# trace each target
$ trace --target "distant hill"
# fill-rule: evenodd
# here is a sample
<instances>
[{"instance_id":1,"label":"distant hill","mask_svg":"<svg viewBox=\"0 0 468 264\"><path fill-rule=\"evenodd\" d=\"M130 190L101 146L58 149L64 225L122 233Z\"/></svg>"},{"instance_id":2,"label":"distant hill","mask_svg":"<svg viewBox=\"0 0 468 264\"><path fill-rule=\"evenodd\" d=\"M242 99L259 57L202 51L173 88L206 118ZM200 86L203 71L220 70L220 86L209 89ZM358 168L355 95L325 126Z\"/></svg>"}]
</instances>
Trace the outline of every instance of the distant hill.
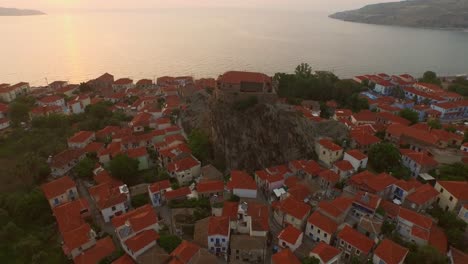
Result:
<instances>
[{"instance_id":1,"label":"distant hill","mask_svg":"<svg viewBox=\"0 0 468 264\"><path fill-rule=\"evenodd\" d=\"M437 28L448 28L455 29L459 28L468 29L468 0L408 0L406 1L389 3L385 3L368 5L360 9L335 13L329 16L332 18L353 22L387 25L393 25L414 27Z\"/></svg>"},{"instance_id":2,"label":"distant hill","mask_svg":"<svg viewBox=\"0 0 468 264\"><path fill-rule=\"evenodd\" d=\"M0 16L24 16L39 15L43 15L46 14L42 12L37 10L17 9L13 8L4 8L0 7Z\"/></svg>"}]
</instances>

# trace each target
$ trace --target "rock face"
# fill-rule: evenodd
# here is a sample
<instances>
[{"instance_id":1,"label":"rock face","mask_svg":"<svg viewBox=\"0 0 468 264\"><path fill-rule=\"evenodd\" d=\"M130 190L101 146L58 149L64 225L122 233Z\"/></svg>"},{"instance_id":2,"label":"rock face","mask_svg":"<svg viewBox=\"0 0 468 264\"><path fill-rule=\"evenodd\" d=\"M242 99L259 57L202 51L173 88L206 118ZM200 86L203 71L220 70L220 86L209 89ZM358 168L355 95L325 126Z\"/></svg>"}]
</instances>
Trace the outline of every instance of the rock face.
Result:
<instances>
[{"instance_id":1,"label":"rock face","mask_svg":"<svg viewBox=\"0 0 468 264\"><path fill-rule=\"evenodd\" d=\"M228 169L244 169L250 171L270 166L282 164L294 159L311 159L314 155L314 140L320 136L328 136L338 140L346 138L346 127L340 123L332 121L317 123L312 122L303 117L300 113L291 110L283 105L258 104L242 111L236 110L231 105L214 100L205 93L197 93L191 98L191 102L182 115L182 123L185 130L189 133L191 129L197 128L202 130L209 135L213 145L215 158L222 159Z\"/></svg>"},{"instance_id":2,"label":"rock face","mask_svg":"<svg viewBox=\"0 0 468 264\"><path fill-rule=\"evenodd\" d=\"M23 16L40 15L44 15L45 13L35 10L20 9L10 8L4 8L0 7L0 16Z\"/></svg>"},{"instance_id":3,"label":"rock face","mask_svg":"<svg viewBox=\"0 0 468 264\"><path fill-rule=\"evenodd\" d=\"M455 28L468 29L468 0L409 0L407 1L385 3L368 5L360 9L335 13L329 16L332 18L353 22L387 25L407 26L412 27L437 28Z\"/></svg>"}]
</instances>

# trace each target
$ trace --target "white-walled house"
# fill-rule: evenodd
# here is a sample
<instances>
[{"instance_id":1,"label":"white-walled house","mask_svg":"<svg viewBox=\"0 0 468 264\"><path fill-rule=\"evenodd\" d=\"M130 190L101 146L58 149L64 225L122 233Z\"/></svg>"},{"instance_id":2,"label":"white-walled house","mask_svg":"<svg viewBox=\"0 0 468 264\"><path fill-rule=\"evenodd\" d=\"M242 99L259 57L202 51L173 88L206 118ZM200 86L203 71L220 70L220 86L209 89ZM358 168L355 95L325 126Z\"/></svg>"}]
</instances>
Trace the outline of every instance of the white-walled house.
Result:
<instances>
[{"instance_id":1,"label":"white-walled house","mask_svg":"<svg viewBox=\"0 0 468 264\"><path fill-rule=\"evenodd\" d=\"M113 217L126 213L128 211L130 204L130 197L128 187L119 181L114 180L108 182L102 183L96 186L89 188L89 192L101 214L105 222L109 222Z\"/></svg>"},{"instance_id":2,"label":"white-walled house","mask_svg":"<svg viewBox=\"0 0 468 264\"><path fill-rule=\"evenodd\" d=\"M281 201L272 203L273 213L273 217L275 221L279 224L284 227L288 225L292 225L298 229L303 230L304 226L305 226L306 220L309 215L311 209L309 205L290 196L285 199Z\"/></svg>"},{"instance_id":3,"label":"white-walled house","mask_svg":"<svg viewBox=\"0 0 468 264\"><path fill-rule=\"evenodd\" d=\"M51 207L52 208L57 206L74 200L80 197L79 196L76 186L75 182L69 176L65 176L60 178L44 184L41 187L42 190Z\"/></svg>"},{"instance_id":4,"label":"white-walled house","mask_svg":"<svg viewBox=\"0 0 468 264\"><path fill-rule=\"evenodd\" d=\"M325 243L330 244L335 233L336 233L338 226L333 220L324 215L318 211L315 211L308 219L306 226L305 232L307 236L308 236L313 240L317 242L321 241Z\"/></svg>"},{"instance_id":5,"label":"white-walled house","mask_svg":"<svg viewBox=\"0 0 468 264\"><path fill-rule=\"evenodd\" d=\"M228 247L229 249L230 228L230 224L229 217L223 216L212 216L209 220L208 230L207 235L208 250L213 254L217 256L222 256L227 257Z\"/></svg>"},{"instance_id":6,"label":"white-walled house","mask_svg":"<svg viewBox=\"0 0 468 264\"><path fill-rule=\"evenodd\" d=\"M51 158L50 166L51 170L51 175L55 177L60 177L66 174L78 164L78 162L82 160L85 156L85 152L81 149L66 149Z\"/></svg>"},{"instance_id":7,"label":"white-walled house","mask_svg":"<svg viewBox=\"0 0 468 264\"><path fill-rule=\"evenodd\" d=\"M360 169L365 169L367 166L368 161L368 157L365 154L360 151L356 149L352 150L350 150L345 152L343 160L345 160L349 161L352 165L355 171L357 171Z\"/></svg>"},{"instance_id":8,"label":"white-walled house","mask_svg":"<svg viewBox=\"0 0 468 264\"><path fill-rule=\"evenodd\" d=\"M393 264L403 264L406 257L409 251L407 248L403 247L396 243L388 239L384 239L377 247L374 252L372 260L372 264L380 264L384 263Z\"/></svg>"},{"instance_id":9,"label":"white-walled house","mask_svg":"<svg viewBox=\"0 0 468 264\"><path fill-rule=\"evenodd\" d=\"M233 170L232 172L231 170L231 178L230 180L227 184L227 189L231 191L233 194L242 198L256 198L257 196L257 187L256 183L250 175L243 171L237 171Z\"/></svg>"},{"instance_id":10,"label":"white-walled house","mask_svg":"<svg viewBox=\"0 0 468 264\"><path fill-rule=\"evenodd\" d=\"M194 179L199 177L201 173L201 162L191 155L190 157L184 158L180 160L172 162L168 164L167 169L171 177L177 178L179 184L183 185L187 184Z\"/></svg>"},{"instance_id":11,"label":"white-walled house","mask_svg":"<svg viewBox=\"0 0 468 264\"><path fill-rule=\"evenodd\" d=\"M317 153L319 160L326 164L327 166L331 166L334 163L342 158L343 154L343 148L339 146L330 140L328 139L321 139L315 143L315 152Z\"/></svg>"},{"instance_id":12,"label":"white-walled house","mask_svg":"<svg viewBox=\"0 0 468 264\"><path fill-rule=\"evenodd\" d=\"M95 133L91 131L80 131L76 133L72 136L72 137L68 139L68 147L74 149L81 149L85 147L94 140L95 140Z\"/></svg>"},{"instance_id":13,"label":"white-walled house","mask_svg":"<svg viewBox=\"0 0 468 264\"><path fill-rule=\"evenodd\" d=\"M47 96L42 98L37 101L40 107L41 106L56 106L64 108L66 106L65 99L62 97L57 95L53 95L51 96Z\"/></svg>"},{"instance_id":14,"label":"white-walled house","mask_svg":"<svg viewBox=\"0 0 468 264\"><path fill-rule=\"evenodd\" d=\"M302 245L303 235L303 233L298 229L290 225L289 225L279 233L278 238L278 246L283 249L289 249L294 252L294 251Z\"/></svg>"},{"instance_id":15,"label":"white-walled house","mask_svg":"<svg viewBox=\"0 0 468 264\"><path fill-rule=\"evenodd\" d=\"M151 202L153 206L158 207L156 206L161 206L162 204L165 200L165 193L172 190L169 180L164 180L162 181L156 182L148 186L148 191L150 199Z\"/></svg>"},{"instance_id":16,"label":"white-walled house","mask_svg":"<svg viewBox=\"0 0 468 264\"><path fill-rule=\"evenodd\" d=\"M468 203L468 182L464 181L437 181L434 187L439 193L437 200L437 204L443 209L447 211L453 211L454 213L458 213L462 207Z\"/></svg>"},{"instance_id":17,"label":"white-walled house","mask_svg":"<svg viewBox=\"0 0 468 264\"><path fill-rule=\"evenodd\" d=\"M318 258L321 264L339 264L340 262L341 255L341 251L338 249L328 244L323 242L319 242L318 245L313 248L308 256Z\"/></svg>"}]
</instances>

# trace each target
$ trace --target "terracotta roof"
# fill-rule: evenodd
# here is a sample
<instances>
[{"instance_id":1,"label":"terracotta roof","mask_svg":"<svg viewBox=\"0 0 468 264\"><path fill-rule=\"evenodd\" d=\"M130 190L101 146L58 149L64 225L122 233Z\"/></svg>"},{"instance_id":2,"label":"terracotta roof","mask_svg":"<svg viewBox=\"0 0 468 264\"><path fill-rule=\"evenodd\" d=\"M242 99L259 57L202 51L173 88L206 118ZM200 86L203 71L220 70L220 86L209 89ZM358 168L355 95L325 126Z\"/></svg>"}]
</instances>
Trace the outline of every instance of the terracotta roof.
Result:
<instances>
[{"instance_id":1,"label":"terracotta roof","mask_svg":"<svg viewBox=\"0 0 468 264\"><path fill-rule=\"evenodd\" d=\"M338 249L325 243L326 242L321 241L320 243L311 250L311 253L315 254L320 258L323 263L327 263L332 259L341 253L342 252Z\"/></svg>"},{"instance_id":2,"label":"terracotta roof","mask_svg":"<svg viewBox=\"0 0 468 264\"><path fill-rule=\"evenodd\" d=\"M308 161L303 169L305 173L312 175L317 175L322 169L318 163L312 160L310 161Z\"/></svg>"},{"instance_id":3,"label":"terracotta roof","mask_svg":"<svg viewBox=\"0 0 468 264\"><path fill-rule=\"evenodd\" d=\"M416 225L414 225L411 229L411 235L415 237L417 237L426 241L430 240L429 239L430 233L430 231L426 229L424 229Z\"/></svg>"},{"instance_id":4,"label":"terracotta roof","mask_svg":"<svg viewBox=\"0 0 468 264\"><path fill-rule=\"evenodd\" d=\"M223 207L222 216L229 217L231 221L232 220L237 220L237 218L239 203L237 202L231 202L225 201Z\"/></svg>"},{"instance_id":5,"label":"terracotta roof","mask_svg":"<svg viewBox=\"0 0 468 264\"><path fill-rule=\"evenodd\" d=\"M62 167L68 164L69 163L73 160L77 159L83 155L84 151L81 149L68 149L61 152L54 156L53 156L52 160L51 167Z\"/></svg>"},{"instance_id":6,"label":"terracotta roof","mask_svg":"<svg viewBox=\"0 0 468 264\"><path fill-rule=\"evenodd\" d=\"M425 216L405 208L400 208L399 217L408 221L423 228L428 230L432 227L433 223L431 218Z\"/></svg>"},{"instance_id":7,"label":"terracotta roof","mask_svg":"<svg viewBox=\"0 0 468 264\"><path fill-rule=\"evenodd\" d=\"M192 156L179 160L174 162L169 163L167 166L167 170L170 172L180 172L191 169L192 168L200 165L200 162Z\"/></svg>"},{"instance_id":8,"label":"terracotta roof","mask_svg":"<svg viewBox=\"0 0 468 264\"><path fill-rule=\"evenodd\" d=\"M218 82L233 84L239 84L243 82L252 83L271 83L271 77L268 76L262 73L253 72L233 71L229 71L218 77Z\"/></svg>"},{"instance_id":9,"label":"terracotta roof","mask_svg":"<svg viewBox=\"0 0 468 264\"><path fill-rule=\"evenodd\" d=\"M367 146L381 142L381 139L365 131L361 130L353 130L352 132L351 130L350 136L358 145L363 146Z\"/></svg>"},{"instance_id":10,"label":"terracotta roof","mask_svg":"<svg viewBox=\"0 0 468 264\"><path fill-rule=\"evenodd\" d=\"M278 239L282 240L293 245L297 243L298 239L299 240L302 233L299 229L296 228L291 225L289 225L281 231L278 236Z\"/></svg>"},{"instance_id":11,"label":"terracotta roof","mask_svg":"<svg viewBox=\"0 0 468 264\"><path fill-rule=\"evenodd\" d=\"M429 244L435 248L441 253L445 255L447 251L448 245L447 235L445 233L441 228L436 225L433 225L430 232L429 240Z\"/></svg>"},{"instance_id":12,"label":"terracotta roof","mask_svg":"<svg viewBox=\"0 0 468 264\"><path fill-rule=\"evenodd\" d=\"M168 180L164 180L162 181L156 182L150 185L149 188L150 192L154 193L161 192L159 191L163 190L167 189L171 187L170 181Z\"/></svg>"},{"instance_id":13,"label":"terracotta roof","mask_svg":"<svg viewBox=\"0 0 468 264\"><path fill-rule=\"evenodd\" d=\"M433 188L430 184L426 184L416 189L416 191L410 194L406 197L406 200L420 205L424 204L429 201L430 201L438 196L438 191Z\"/></svg>"},{"instance_id":14,"label":"terracotta roof","mask_svg":"<svg viewBox=\"0 0 468 264\"><path fill-rule=\"evenodd\" d=\"M453 264L464 264L468 263L468 254L463 252L462 251L457 249L453 247L450 247L450 249L453 261Z\"/></svg>"},{"instance_id":15,"label":"terracotta roof","mask_svg":"<svg viewBox=\"0 0 468 264\"><path fill-rule=\"evenodd\" d=\"M178 261L177 263L188 264L194 255L200 251L200 247L197 245L193 243L183 240L176 249L173 250L170 255Z\"/></svg>"},{"instance_id":16,"label":"terracotta roof","mask_svg":"<svg viewBox=\"0 0 468 264\"><path fill-rule=\"evenodd\" d=\"M341 196L331 201L321 201L318 205L319 209L324 212L334 217L337 217L344 213L347 209L351 207L353 200L353 198L345 197Z\"/></svg>"},{"instance_id":17,"label":"terracotta roof","mask_svg":"<svg viewBox=\"0 0 468 264\"><path fill-rule=\"evenodd\" d=\"M363 160L368 157L360 151L356 149L352 150L350 150L346 152L348 154L358 160Z\"/></svg>"},{"instance_id":18,"label":"terracotta roof","mask_svg":"<svg viewBox=\"0 0 468 264\"><path fill-rule=\"evenodd\" d=\"M212 216L209 221L208 232L208 236L217 235L219 235L228 236L229 234L230 227L229 218L224 216Z\"/></svg>"},{"instance_id":19,"label":"terracotta roof","mask_svg":"<svg viewBox=\"0 0 468 264\"><path fill-rule=\"evenodd\" d=\"M105 145L104 143L100 142L90 142L84 149L84 151L87 153L93 153L91 152L97 153L101 150L104 149Z\"/></svg>"},{"instance_id":20,"label":"terracotta roof","mask_svg":"<svg viewBox=\"0 0 468 264\"><path fill-rule=\"evenodd\" d=\"M142 79L138 81L137 81L136 85L138 86L145 85L150 85L154 84L152 82L152 80L148 79Z\"/></svg>"},{"instance_id":21,"label":"terracotta roof","mask_svg":"<svg viewBox=\"0 0 468 264\"><path fill-rule=\"evenodd\" d=\"M325 170L321 172L320 172L318 176L319 177L333 184L339 181L340 180L340 176L335 172L331 170Z\"/></svg>"},{"instance_id":22,"label":"terracotta roof","mask_svg":"<svg viewBox=\"0 0 468 264\"><path fill-rule=\"evenodd\" d=\"M97 264L104 258L112 254L116 249L110 236L105 237L105 238L98 240L94 246L88 249L81 254L74 258L74 263L77 264Z\"/></svg>"},{"instance_id":23,"label":"terracotta roof","mask_svg":"<svg viewBox=\"0 0 468 264\"><path fill-rule=\"evenodd\" d=\"M122 203L126 202L128 198L126 194L120 193L119 186L121 186L124 184L122 182L113 179L113 181L100 184L89 188L89 192L90 194L96 202L98 208L102 210Z\"/></svg>"},{"instance_id":24,"label":"terracotta roof","mask_svg":"<svg viewBox=\"0 0 468 264\"><path fill-rule=\"evenodd\" d=\"M112 262L112 264L135 264L134 260L127 254L124 255L117 259Z\"/></svg>"},{"instance_id":25,"label":"terracotta roof","mask_svg":"<svg viewBox=\"0 0 468 264\"><path fill-rule=\"evenodd\" d=\"M298 219L302 219L307 216L311 209L309 205L301 201L299 201L292 197L287 197L287 198L281 201L280 202L278 207L280 207L278 209Z\"/></svg>"},{"instance_id":26,"label":"terracotta roof","mask_svg":"<svg viewBox=\"0 0 468 264\"><path fill-rule=\"evenodd\" d=\"M330 140L328 139L321 139L320 141L319 139L319 144L328 149L332 151L338 151L344 149Z\"/></svg>"},{"instance_id":27,"label":"terracotta roof","mask_svg":"<svg viewBox=\"0 0 468 264\"><path fill-rule=\"evenodd\" d=\"M361 191L356 194L354 198L354 203L357 203L362 206L369 208L373 210L376 210L380 204L381 200L382 199L378 196L370 193L364 192Z\"/></svg>"},{"instance_id":28,"label":"terracotta roof","mask_svg":"<svg viewBox=\"0 0 468 264\"><path fill-rule=\"evenodd\" d=\"M374 244L374 242L369 238L347 225L346 224L342 231L338 234L338 237L342 240L343 240L352 246L358 249L365 254L368 254L372 248Z\"/></svg>"},{"instance_id":29,"label":"terracotta roof","mask_svg":"<svg viewBox=\"0 0 468 264\"><path fill-rule=\"evenodd\" d=\"M368 171L364 171L352 176L349 181L349 184L357 187L362 190L376 193L381 191L393 184L397 182L398 180L389 174L383 173L376 175L373 174Z\"/></svg>"},{"instance_id":30,"label":"terracotta roof","mask_svg":"<svg viewBox=\"0 0 468 264\"><path fill-rule=\"evenodd\" d=\"M350 162L346 160L341 160L337 162L333 165L336 167L341 171L349 171L354 169L354 168Z\"/></svg>"},{"instance_id":31,"label":"terracotta roof","mask_svg":"<svg viewBox=\"0 0 468 264\"><path fill-rule=\"evenodd\" d=\"M272 255L272 264L301 264L301 263L298 258L294 255L290 249L284 249L279 252Z\"/></svg>"},{"instance_id":32,"label":"terracotta roof","mask_svg":"<svg viewBox=\"0 0 468 264\"><path fill-rule=\"evenodd\" d=\"M460 200L468 200L468 182L464 181L438 181L438 183L455 197Z\"/></svg>"},{"instance_id":33,"label":"terracotta roof","mask_svg":"<svg viewBox=\"0 0 468 264\"><path fill-rule=\"evenodd\" d=\"M293 187L298 183L299 179L297 176L291 176L286 179L285 178L284 185L287 186L288 188L292 188Z\"/></svg>"},{"instance_id":34,"label":"terracotta roof","mask_svg":"<svg viewBox=\"0 0 468 264\"><path fill-rule=\"evenodd\" d=\"M178 189L166 192L165 196L167 200L171 200L180 198L185 197L190 194L191 194L191 191L189 187L183 187Z\"/></svg>"},{"instance_id":35,"label":"terracotta roof","mask_svg":"<svg viewBox=\"0 0 468 264\"><path fill-rule=\"evenodd\" d=\"M394 185L406 191L410 191L415 189L423 185L422 184L422 183L414 179L411 179L407 181L403 180L398 180L398 181L394 183Z\"/></svg>"},{"instance_id":36,"label":"terracotta roof","mask_svg":"<svg viewBox=\"0 0 468 264\"><path fill-rule=\"evenodd\" d=\"M83 224L76 228L72 230L65 232L62 233L62 237L64 242L64 247L62 247L68 251L64 253L68 254L73 250L78 248L88 243L91 239L90 235L91 229L90 225L86 223L83 223Z\"/></svg>"},{"instance_id":37,"label":"terracotta roof","mask_svg":"<svg viewBox=\"0 0 468 264\"><path fill-rule=\"evenodd\" d=\"M44 193L44 194L47 199L51 199L60 195L66 193L67 190L77 186L76 185L75 182L68 176L63 176L63 177L41 185L41 188Z\"/></svg>"},{"instance_id":38,"label":"terracotta roof","mask_svg":"<svg viewBox=\"0 0 468 264\"><path fill-rule=\"evenodd\" d=\"M398 137L405 136L418 141L421 142L432 145L436 145L439 140L437 137L428 133L415 128L409 127L399 124L391 124L387 129L387 133L390 133L394 138L394 136Z\"/></svg>"},{"instance_id":39,"label":"terracotta roof","mask_svg":"<svg viewBox=\"0 0 468 264\"><path fill-rule=\"evenodd\" d=\"M93 136L94 136L94 132L88 131L80 131L76 133L70 138L68 140L69 143L82 143L87 140Z\"/></svg>"},{"instance_id":40,"label":"terracotta roof","mask_svg":"<svg viewBox=\"0 0 468 264\"><path fill-rule=\"evenodd\" d=\"M214 180L216 181L209 181L201 182L197 184L196 188L199 193L216 192L222 192L224 189L224 182L222 181L218 181Z\"/></svg>"},{"instance_id":41,"label":"terracotta roof","mask_svg":"<svg viewBox=\"0 0 468 264\"><path fill-rule=\"evenodd\" d=\"M127 150L127 153L128 157L136 159L134 158L137 158L142 157L148 155L148 153L146 149L146 147L138 147L140 148L131 149Z\"/></svg>"},{"instance_id":42,"label":"terracotta roof","mask_svg":"<svg viewBox=\"0 0 468 264\"><path fill-rule=\"evenodd\" d=\"M407 255L409 251L408 249L403 247L396 243L388 239L384 239L377 247L374 253L376 255L381 259L387 264L398 264L403 262Z\"/></svg>"},{"instance_id":43,"label":"terracotta roof","mask_svg":"<svg viewBox=\"0 0 468 264\"><path fill-rule=\"evenodd\" d=\"M227 184L227 188L231 190L234 189L241 189L256 190L257 186L255 180L249 175L246 172L233 170L232 172L231 170L231 178L230 180Z\"/></svg>"},{"instance_id":44,"label":"terracotta roof","mask_svg":"<svg viewBox=\"0 0 468 264\"><path fill-rule=\"evenodd\" d=\"M377 116L376 113L373 112L369 110L363 110L357 113L353 114L354 119L359 122L361 121L366 122L371 122L376 121Z\"/></svg>"},{"instance_id":45,"label":"terracotta roof","mask_svg":"<svg viewBox=\"0 0 468 264\"><path fill-rule=\"evenodd\" d=\"M321 229L329 234L334 234L337 230L338 226L333 220L322 214L318 211L316 211L308 218L308 222L312 225Z\"/></svg>"},{"instance_id":46,"label":"terracotta roof","mask_svg":"<svg viewBox=\"0 0 468 264\"><path fill-rule=\"evenodd\" d=\"M247 215L251 216L252 221L252 230L259 231L267 231L270 229L269 224L269 207L266 205L254 202L248 202Z\"/></svg>"},{"instance_id":47,"label":"terracotta roof","mask_svg":"<svg viewBox=\"0 0 468 264\"><path fill-rule=\"evenodd\" d=\"M41 101L39 102L46 104L53 103L60 100L63 100L63 97L55 95L51 95L53 96L47 96L42 98L37 101Z\"/></svg>"},{"instance_id":48,"label":"terracotta roof","mask_svg":"<svg viewBox=\"0 0 468 264\"><path fill-rule=\"evenodd\" d=\"M78 228L85 223L82 218L81 213L86 210L89 210L89 205L86 199L82 198L77 200L60 205L56 207L52 210L58 224L59 230L62 234L67 232Z\"/></svg>"},{"instance_id":49,"label":"terracotta roof","mask_svg":"<svg viewBox=\"0 0 468 264\"><path fill-rule=\"evenodd\" d=\"M429 166L434 167L438 165L438 162L434 159L425 153L421 152L414 151L409 149L401 149L400 152L402 156L406 156L410 159L414 161L416 163L422 166Z\"/></svg>"},{"instance_id":50,"label":"terracotta roof","mask_svg":"<svg viewBox=\"0 0 468 264\"><path fill-rule=\"evenodd\" d=\"M394 218L398 216L400 208L401 207L389 201L383 200L382 199L380 206L382 208L383 208L387 216Z\"/></svg>"},{"instance_id":51,"label":"terracotta roof","mask_svg":"<svg viewBox=\"0 0 468 264\"><path fill-rule=\"evenodd\" d=\"M147 230L145 230L132 237L128 239L124 242L130 251L134 252L138 252L149 244L159 239L159 235L155 230L151 229Z\"/></svg>"},{"instance_id":52,"label":"terracotta roof","mask_svg":"<svg viewBox=\"0 0 468 264\"><path fill-rule=\"evenodd\" d=\"M287 191L289 195L300 201L304 201L305 199L311 195L311 191L308 186L307 184L299 183L293 187L288 189Z\"/></svg>"},{"instance_id":53,"label":"terracotta roof","mask_svg":"<svg viewBox=\"0 0 468 264\"><path fill-rule=\"evenodd\" d=\"M158 223L157 215L155 211L150 204L142 206L126 213L112 218L112 224L114 228L118 228L126 224L127 222L130 226L134 232L138 232L142 230Z\"/></svg>"},{"instance_id":54,"label":"terracotta roof","mask_svg":"<svg viewBox=\"0 0 468 264\"><path fill-rule=\"evenodd\" d=\"M133 83L133 80L132 80L128 78L123 78L116 80L114 83L114 84L119 85L124 85Z\"/></svg>"},{"instance_id":55,"label":"terracotta roof","mask_svg":"<svg viewBox=\"0 0 468 264\"><path fill-rule=\"evenodd\" d=\"M8 104L0 103L0 113L5 113L7 112L9 107Z\"/></svg>"}]
</instances>

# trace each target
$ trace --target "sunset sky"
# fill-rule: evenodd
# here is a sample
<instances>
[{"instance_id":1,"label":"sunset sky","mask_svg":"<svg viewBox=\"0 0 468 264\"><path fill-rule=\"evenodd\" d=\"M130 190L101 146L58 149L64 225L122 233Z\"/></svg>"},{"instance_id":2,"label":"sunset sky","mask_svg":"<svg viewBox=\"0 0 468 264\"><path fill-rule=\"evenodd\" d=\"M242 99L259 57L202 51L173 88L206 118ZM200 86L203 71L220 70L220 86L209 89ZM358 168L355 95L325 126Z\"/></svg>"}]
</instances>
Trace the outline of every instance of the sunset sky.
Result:
<instances>
[{"instance_id":1,"label":"sunset sky","mask_svg":"<svg viewBox=\"0 0 468 264\"><path fill-rule=\"evenodd\" d=\"M330 11L361 7L366 4L393 1L391 0L0 0L0 6L5 7L27 8L40 9L44 11L62 9L107 9L148 8L188 7L243 7L258 8L267 6L273 8L282 8L324 10Z\"/></svg>"}]
</instances>

